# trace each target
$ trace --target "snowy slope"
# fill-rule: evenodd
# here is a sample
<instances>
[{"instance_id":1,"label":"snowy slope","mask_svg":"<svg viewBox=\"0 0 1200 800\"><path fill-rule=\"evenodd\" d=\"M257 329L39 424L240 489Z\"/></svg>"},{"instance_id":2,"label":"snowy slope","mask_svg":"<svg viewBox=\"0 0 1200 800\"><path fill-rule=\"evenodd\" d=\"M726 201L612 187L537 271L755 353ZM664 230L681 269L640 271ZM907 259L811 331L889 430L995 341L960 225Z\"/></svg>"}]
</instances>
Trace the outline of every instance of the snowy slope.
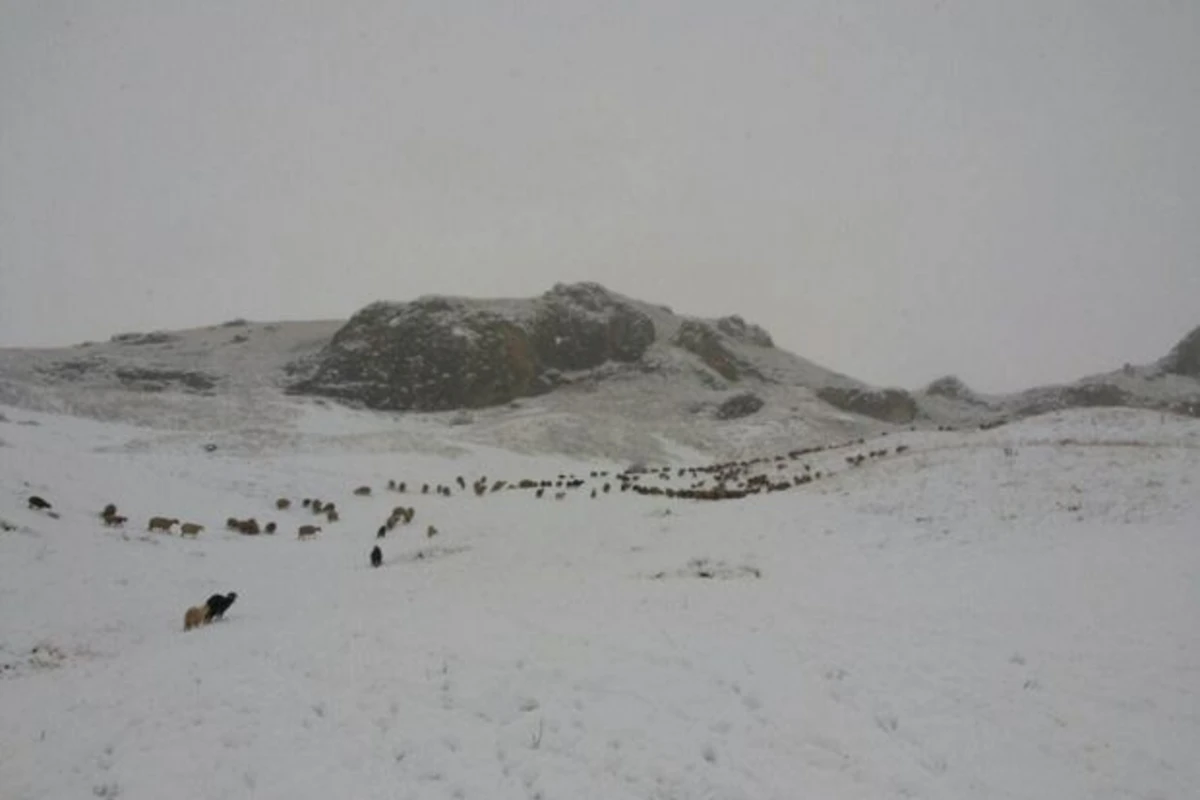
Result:
<instances>
[{"instance_id":1,"label":"snowy slope","mask_svg":"<svg viewBox=\"0 0 1200 800\"><path fill-rule=\"evenodd\" d=\"M260 436L225 441L206 454L195 434L0 408L0 517L14 529L0 532L0 792L6 800L78 797L303 798L1185 798L1200 786L1200 628L1199 427L1194 420L1126 410L1061 413L976 433L904 432L763 467L791 476L805 463L825 476L807 485L737 501L695 502L616 491L588 496L625 462L547 456L479 446L426 417L390 418L313 405L277 428L258 418ZM563 473L586 481L559 501L526 491L460 492L454 478L556 478ZM277 496L334 500L342 516L313 541L297 541L295 527L314 519L301 509L275 511ZM231 589L240 596L223 621L183 633L184 608ZM378 526L398 503L417 508L416 521L383 539L385 565L373 571L366 560ZM206 524L196 541L143 530L155 513ZM252 516L281 523L279 535L250 537L224 531L225 518ZM103 527L96 512L110 500L132 518L124 531ZM676 469L705 457L675 442L659 443ZM31 492L51 500L58 519L24 508ZM452 486L452 497L412 494L425 481ZM854 468L845 459L878 447L892 452ZM643 482L680 487L693 480L675 471ZM779 436L764 455L809 442ZM409 483L406 496L385 490L389 478ZM509 432L508 441L527 444L530 431ZM374 487L371 498L351 495L360 483Z\"/></svg>"}]
</instances>

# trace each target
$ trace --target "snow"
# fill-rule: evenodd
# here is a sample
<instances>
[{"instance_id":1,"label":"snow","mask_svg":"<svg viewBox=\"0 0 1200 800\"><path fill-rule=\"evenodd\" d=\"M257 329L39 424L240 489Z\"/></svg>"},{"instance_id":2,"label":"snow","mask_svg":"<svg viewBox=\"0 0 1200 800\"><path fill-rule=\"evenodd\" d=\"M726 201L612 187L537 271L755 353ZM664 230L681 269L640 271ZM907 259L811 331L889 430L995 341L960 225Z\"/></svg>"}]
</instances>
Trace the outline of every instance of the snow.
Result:
<instances>
[{"instance_id":1,"label":"snow","mask_svg":"<svg viewBox=\"0 0 1200 800\"><path fill-rule=\"evenodd\" d=\"M623 469L628 462L590 454L614 435L524 410L463 427L490 426L500 447L469 441L435 415L384 415L297 402L272 416L253 416L257 437L99 421L1 406L0 520L0 604L0 795L7 800L77 797L434 798L1184 798L1200 787L1200 631L1199 426L1194 420L1133 410L1065 411L982 432L905 432L802 457L781 474L809 466L833 474L809 485L738 501L701 503L615 492L590 499L591 471ZM454 478L554 478L573 473L588 482L559 501L522 491L460 492ZM334 500L342 517L310 542L296 540L303 496ZM240 594L224 620L184 634L183 610L225 590ZM377 526L398 504L415 506L416 520L383 539L384 567L367 565ZM159 513L207 525L197 540L144 532L146 518ZM644 447L677 468L704 458L688 441L665 436ZM281 533L248 538L224 530L226 516L278 520ZM575 457L543 453L538 425L577 436ZM769 428L744 440L765 455L795 447L788 430ZM105 528L96 514L110 500L131 518L125 530ZM908 450L848 467L846 455L899 444ZM30 493L50 499L58 519L24 507ZM451 484L453 497L413 494L413 485ZM669 480L643 475L646 485L686 486L673 470ZM408 481L404 496L385 490L387 479ZM278 496L293 498L291 511L275 511ZM373 496L351 496L365 482Z\"/></svg>"}]
</instances>

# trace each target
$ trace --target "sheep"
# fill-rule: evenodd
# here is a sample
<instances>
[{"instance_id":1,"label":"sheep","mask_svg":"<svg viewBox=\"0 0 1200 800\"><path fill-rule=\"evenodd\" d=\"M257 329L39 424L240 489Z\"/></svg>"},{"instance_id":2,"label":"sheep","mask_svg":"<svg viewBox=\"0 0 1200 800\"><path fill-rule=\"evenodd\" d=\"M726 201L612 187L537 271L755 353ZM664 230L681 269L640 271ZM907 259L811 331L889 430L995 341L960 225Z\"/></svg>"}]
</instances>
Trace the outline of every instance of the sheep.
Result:
<instances>
[{"instance_id":1,"label":"sheep","mask_svg":"<svg viewBox=\"0 0 1200 800\"><path fill-rule=\"evenodd\" d=\"M387 489L392 491L396 490L396 481L393 479L389 479L387 483Z\"/></svg>"},{"instance_id":2,"label":"sheep","mask_svg":"<svg viewBox=\"0 0 1200 800\"><path fill-rule=\"evenodd\" d=\"M181 536L187 536L196 537L198 533L204 530L204 526L193 523L183 523L180 527Z\"/></svg>"},{"instance_id":3,"label":"sheep","mask_svg":"<svg viewBox=\"0 0 1200 800\"><path fill-rule=\"evenodd\" d=\"M48 510L52 508L51 504L47 501L39 496L34 495L29 497L28 502L28 508L36 510Z\"/></svg>"},{"instance_id":4,"label":"sheep","mask_svg":"<svg viewBox=\"0 0 1200 800\"><path fill-rule=\"evenodd\" d=\"M311 498L304 498L302 502L302 507L306 508L310 507L312 502Z\"/></svg>"},{"instance_id":5,"label":"sheep","mask_svg":"<svg viewBox=\"0 0 1200 800\"><path fill-rule=\"evenodd\" d=\"M429 484L425 483L427 484L423 484L422 489L422 494L428 494L429 490Z\"/></svg>"},{"instance_id":6,"label":"sheep","mask_svg":"<svg viewBox=\"0 0 1200 800\"><path fill-rule=\"evenodd\" d=\"M102 519L107 519L117 514L117 505L110 503L105 506L100 515Z\"/></svg>"},{"instance_id":7,"label":"sheep","mask_svg":"<svg viewBox=\"0 0 1200 800\"><path fill-rule=\"evenodd\" d=\"M400 493L406 493L406 482L399 482L397 485L397 491Z\"/></svg>"},{"instance_id":8,"label":"sheep","mask_svg":"<svg viewBox=\"0 0 1200 800\"><path fill-rule=\"evenodd\" d=\"M311 503L310 508L314 515L322 513L324 507L321 500L317 499L313 499Z\"/></svg>"},{"instance_id":9,"label":"sheep","mask_svg":"<svg viewBox=\"0 0 1200 800\"><path fill-rule=\"evenodd\" d=\"M464 490L466 489L466 484L464 478L460 475L456 477L456 481L461 489Z\"/></svg>"},{"instance_id":10,"label":"sheep","mask_svg":"<svg viewBox=\"0 0 1200 800\"><path fill-rule=\"evenodd\" d=\"M290 499L284 498L278 498L275 503L277 510L286 510L290 507L291 503Z\"/></svg>"},{"instance_id":11,"label":"sheep","mask_svg":"<svg viewBox=\"0 0 1200 800\"><path fill-rule=\"evenodd\" d=\"M328 508L326 512L326 518L329 523L334 523L339 520L339 516L336 511L336 510L332 508Z\"/></svg>"},{"instance_id":12,"label":"sheep","mask_svg":"<svg viewBox=\"0 0 1200 800\"><path fill-rule=\"evenodd\" d=\"M382 564L382 552L379 546L377 544L372 550L370 554L370 562L373 568L377 568Z\"/></svg>"},{"instance_id":13,"label":"sheep","mask_svg":"<svg viewBox=\"0 0 1200 800\"><path fill-rule=\"evenodd\" d=\"M434 525L429 525L427 529L427 538L432 538L438 534L438 530Z\"/></svg>"},{"instance_id":14,"label":"sheep","mask_svg":"<svg viewBox=\"0 0 1200 800\"><path fill-rule=\"evenodd\" d=\"M309 538L314 536L322 530L319 526L309 525L303 525L298 528L298 538L301 539Z\"/></svg>"},{"instance_id":15,"label":"sheep","mask_svg":"<svg viewBox=\"0 0 1200 800\"><path fill-rule=\"evenodd\" d=\"M271 521L266 524L265 529L265 533L270 534L274 534L277 529L277 524L273 521Z\"/></svg>"},{"instance_id":16,"label":"sheep","mask_svg":"<svg viewBox=\"0 0 1200 800\"><path fill-rule=\"evenodd\" d=\"M381 539L385 538L388 530L387 524L379 528L376 535L376 539Z\"/></svg>"},{"instance_id":17,"label":"sheep","mask_svg":"<svg viewBox=\"0 0 1200 800\"><path fill-rule=\"evenodd\" d=\"M240 523L237 519L233 517L228 517L226 523L226 529L233 531L237 530Z\"/></svg>"},{"instance_id":18,"label":"sheep","mask_svg":"<svg viewBox=\"0 0 1200 800\"><path fill-rule=\"evenodd\" d=\"M111 527L121 527L127 521L127 517L115 514L104 518L104 525Z\"/></svg>"},{"instance_id":19,"label":"sheep","mask_svg":"<svg viewBox=\"0 0 1200 800\"><path fill-rule=\"evenodd\" d=\"M539 499L543 497L545 491L544 487L540 487L535 491L535 496Z\"/></svg>"},{"instance_id":20,"label":"sheep","mask_svg":"<svg viewBox=\"0 0 1200 800\"><path fill-rule=\"evenodd\" d=\"M202 625L207 624L207 614L208 610L207 606L203 605L188 608L185 614L185 620L184 631L188 631Z\"/></svg>"},{"instance_id":21,"label":"sheep","mask_svg":"<svg viewBox=\"0 0 1200 800\"><path fill-rule=\"evenodd\" d=\"M360 486L354 489L353 494L357 496L369 496L371 493L371 488L368 486Z\"/></svg>"},{"instance_id":22,"label":"sheep","mask_svg":"<svg viewBox=\"0 0 1200 800\"><path fill-rule=\"evenodd\" d=\"M150 518L147 531L161 530L169 533L172 526L178 523L179 519L158 516Z\"/></svg>"}]
</instances>

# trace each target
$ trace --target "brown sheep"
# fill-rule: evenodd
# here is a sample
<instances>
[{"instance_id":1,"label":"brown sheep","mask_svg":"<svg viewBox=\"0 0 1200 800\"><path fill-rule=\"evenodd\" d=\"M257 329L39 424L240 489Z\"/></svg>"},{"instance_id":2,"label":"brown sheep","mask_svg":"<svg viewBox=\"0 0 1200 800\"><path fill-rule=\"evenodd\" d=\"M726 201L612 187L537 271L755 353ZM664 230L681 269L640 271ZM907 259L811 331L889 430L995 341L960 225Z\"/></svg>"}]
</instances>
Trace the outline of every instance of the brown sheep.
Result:
<instances>
[{"instance_id":1,"label":"brown sheep","mask_svg":"<svg viewBox=\"0 0 1200 800\"><path fill-rule=\"evenodd\" d=\"M326 518L329 523L334 523L339 520L339 516L336 511L336 510L332 508L328 508L326 512Z\"/></svg>"},{"instance_id":2,"label":"brown sheep","mask_svg":"<svg viewBox=\"0 0 1200 800\"><path fill-rule=\"evenodd\" d=\"M357 496L369 496L371 493L371 488L368 486L360 486L353 490L353 494Z\"/></svg>"},{"instance_id":3,"label":"brown sheep","mask_svg":"<svg viewBox=\"0 0 1200 800\"><path fill-rule=\"evenodd\" d=\"M179 522L179 519L157 516L150 519L148 525L148 531L163 530L161 531L170 532L171 527Z\"/></svg>"},{"instance_id":4,"label":"brown sheep","mask_svg":"<svg viewBox=\"0 0 1200 800\"><path fill-rule=\"evenodd\" d=\"M196 537L198 533L204 530L204 526L193 523L183 523L180 527L181 536L187 536Z\"/></svg>"},{"instance_id":5,"label":"brown sheep","mask_svg":"<svg viewBox=\"0 0 1200 800\"><path fill-rule=\"evenodd\" d=\"M291 503L290 499L284 498L280 498L276 500L275 506L279 510L286 510L290 507Z\"/></svg>"},{"instance_id":6,"label":"brown sheep","mask_svg":"<svg viewBox=\"0 0 1200 800\"><path fill-rule=\"evenodd\" d=\"M203 605L188 608L185 614L185 621L184 630L188 631L194 628L207 624L207 606Z\"/></svg>"},{"instance_id":7,"label":"brown sheep","mask_svg":"<svg viewBox=\"0 0 1200 800\"><path fill-rule=\"evenodd\" d=\"M238 528L239 532L245 535L258 535L260 532L260 528L256 519L251 518L240 522L239 521Z\"/></svg>"},{"instance_id":8,"label":"brown sheep","mask_svg":"<svg viewBox=\"0 0 1200 800\"><path fill-rule=\"evenodd\" d=\"M314 536L322 530L319 526L309 525L303 525L298 528L298 538L301 539L309 538Z\"/></svg>"}]
</instances>

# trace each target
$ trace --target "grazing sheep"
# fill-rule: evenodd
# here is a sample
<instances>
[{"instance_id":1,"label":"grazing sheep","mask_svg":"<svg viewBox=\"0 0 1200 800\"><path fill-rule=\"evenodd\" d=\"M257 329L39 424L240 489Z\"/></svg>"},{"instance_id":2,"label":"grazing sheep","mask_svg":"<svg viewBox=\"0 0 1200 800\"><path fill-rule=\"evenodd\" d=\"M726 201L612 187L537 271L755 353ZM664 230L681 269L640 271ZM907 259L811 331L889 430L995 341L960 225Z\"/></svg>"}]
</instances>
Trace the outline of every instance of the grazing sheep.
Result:
<instances>
[{"instance_id":1,"label":"grazing sheep","mask_svg":"<svg viewBox=\"0 0 1200 800\"><path fill-rule=\"evenodd\" d=\"M256 519L251 518L246 520L239 522L238 529L239 532L245 535L258 535L260 531L259 525Z\"/></svg>"},{"instance_id":2,"label":"grazing sheep","mask_svg":"<svg viewBox=\"0 0 1200 800\"><path fill-rule=\"evenodd\" d=\"M438 529L432 525L427 526L427 538L432 538L438 534Z\"/></svg>"},{"instance_id":3,"label":"grazing sheep","mask_svg":"<svg viewBox=\"0 0 1200 800\"><path fill-rule=\"evenodd\" d=\"M371 494L371 490L369 486L360 486L353 490L353 494L357 496L368 496Z\"/></svg>"},{"instance_id":4,"label":"grazing sheep","mask_svg":"<svg viewBox=\"0 0 1200 800\"><path fill-rule=\"evenodd\" d=\"M286 510L290 507L291 503L290 499L284 498L280 498L276 500L275 506L279 510Z\"/></svg>"},{"instance_id":5,"label":"grazing sheep","mask_svg":"<svg viewBox=\"0 0 1200 800\"><path fill-rule=\"evenodd\" d=\"M370 560L372 567L378 568L382 562L382 552L379 546L377 544L372 550L370 554Z\"/></svg>"},{"instance_id":6,"label":"grazing sheep","mask_svg":"<svg viewBox=\"0 0 1200 800\"><path fill-rule=\"evenodd\" d=\"M193 523L183 523L180 527L181 536L187 536L196 537L198 533L204 530L204 526Z\"/></svg>"},{"instance_id":7,"label":"grazing sheep","mask_svg":"<svg viewBox=\"0 0 1200 800\"><path fill-rule=\"evenodd\" d=\"M110 503L105 506L100 515L102 519L106 519L117 514L117 508L115 504Z\"/></svg>"},{"instance_id":8,"label":"grazing sheep","mask_svg":"<svg viewBox=\"0 0 1200 800\"><path fill-rule=\"evenodd\" d=\"M317 499L313 499L310 506L311 509L314 514L319 514L323 512L324 507L321 500Z\"/></svg>"},{"instance_id":9,"label":"grazing sheep","mask_svg":"<svg viewBox=\"0 0 1200 800\"><path fill-rule=\"evenodd\" d=\"M172 526L178 523L179 519L157 516L150 519L148 525L148 531L152 531L161 530L169 533Z\"/></svg>"},{"instance_id":10,"label":"grazing sheep","mask_svg":"<svg viewBox=\"0 0 1200 800\"><path fill-rule=\"evenodd\" d=\"M111 527L121 527L127 521L127 517L114 514L104 518L104 525Z\"/></svg>"},{"instance_id":11,"label":"grazing sheep","mask_svg":"<svg viewBox=\"0 0 1200 800\"><path fill-rule=\"evenodd\" d=\"M209 597L204 607L206 612L205 617L205 622L208 623L217 620L222 619L223 615L236 600L238 596L236 592L230 592L225 595L215 594Z\"/></svg>"},{"instance_id":12,"label":"grazing sheep","mask_svg":"<svg viewBox=\"0 0 1200 800\"><path fill-rule=\"evenodd\" d=\"M326 518L329 523L334 523L339 520L339 516L336 511L336 510L332 508L328 508L326 512Z\"/></svg>"},{"instance_id":13,"label":"grazing sheep","mask_svg":"<svg viewBox=\"0 0 1200 800\"><path fill-rule=\"evenodd\" d=\"M298 528L298 538L301 539L309 538L314 536L322 529L318 526L310 525L303 525Z\"/></svg>"},{"instance_id":14,"label":"grazing sheep","mask_svg":"<svg viewBox=\"0 0 1200 800\"><path fill-rule=\"evenodd\" d=\"M51 504L39 496L30 496L28 500L28 506L30 509L45 510L51 509Z\"/></svg>"},{"instance_id":15,"label":"grazing sheep","mask_svg":"<svg viewBox=\"0 0 1200 800\"><path fill-rule=\"evenodd\" d=\"M187 608L185 615L185 621L184 630L187 631L205 624L207 624L207 619L208 607L204 605Z\"/></svg>"},{"instance_id":16,"label":"grazing sheep","mask_svg":"<svg viewBox=\"0 0 1200 800\"><path fill-rule=\"evenodd\" d=\"M273 521L271 521L266 524L265 529L265 533L270 534L274 534L277 529L277 524Z\"/></svg>"}]
</instances>

